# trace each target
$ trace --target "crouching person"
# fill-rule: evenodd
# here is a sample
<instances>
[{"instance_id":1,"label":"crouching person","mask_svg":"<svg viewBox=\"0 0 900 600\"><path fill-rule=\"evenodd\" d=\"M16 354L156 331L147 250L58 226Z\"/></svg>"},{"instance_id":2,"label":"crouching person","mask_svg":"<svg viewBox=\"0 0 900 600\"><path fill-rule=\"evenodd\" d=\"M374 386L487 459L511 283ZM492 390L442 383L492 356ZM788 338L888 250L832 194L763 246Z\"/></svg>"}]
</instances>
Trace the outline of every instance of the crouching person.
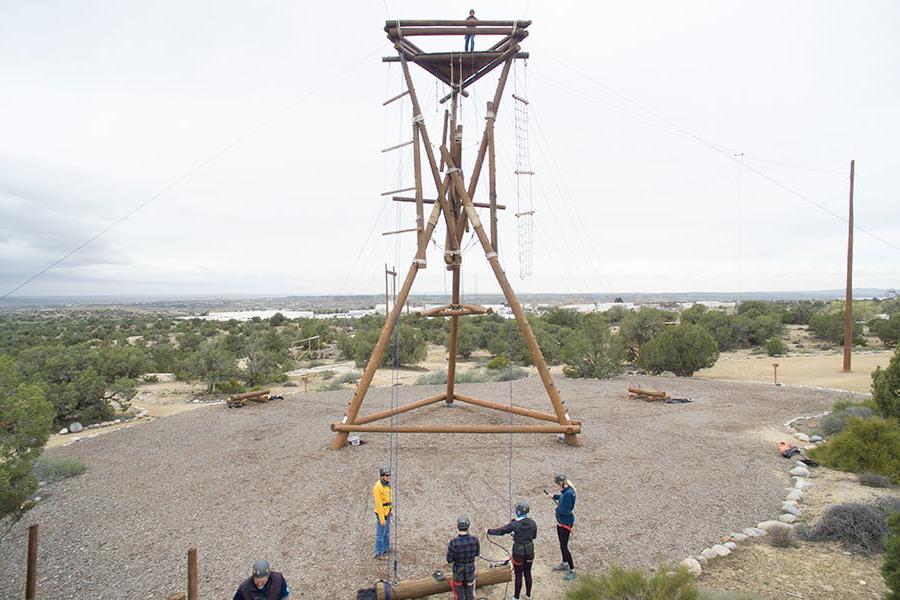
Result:
<instances>
[{"instance_id":1,"label":"crouching person","mask_svg":"<svg viewBox=\"0 0 900 600\"><path fill-rule=\"evenodd\" d=\"M259 560L254 563L251 576L241 582L232 600L282 600L290 597L290 590L282 574L276 571L270 571L269 564L266 560Z\"/></svg>"},{"instance_id":2,"label":"crouching person","mask_svg":"<svg viewBox=\"0 0 900 600\"><path fill-rule=\"evenodd\" d=\"M468 516L462 515L457 520L458 535L449 542L447 551L446 562L452 564L452 571L451 588L454 600L474 600L475 580L475 559L480 553L480 544L478 538L469 535L470 522Z\"/></svg>"}]
</instances>

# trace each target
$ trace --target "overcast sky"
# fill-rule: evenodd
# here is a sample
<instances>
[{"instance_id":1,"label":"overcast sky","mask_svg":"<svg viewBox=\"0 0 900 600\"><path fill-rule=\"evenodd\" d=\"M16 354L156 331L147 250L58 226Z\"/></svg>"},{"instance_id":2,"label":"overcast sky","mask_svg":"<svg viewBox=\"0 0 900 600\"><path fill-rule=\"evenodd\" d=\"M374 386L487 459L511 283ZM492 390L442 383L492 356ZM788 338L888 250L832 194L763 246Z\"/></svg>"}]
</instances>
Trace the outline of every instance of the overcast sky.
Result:
<instances>
[{"instance_id":1,"label":"overcast sky","mask_svg":"<svg viewBox=\"0 0 900 600\"><path fill-rule=\"evenodd\" d=\"M380 149L411 138L409 101L382 107L382 101L404 89L398 67L380 62L393 51L383 32L385 18L464 18L469 5L440 2L141 2L0 0L0 297L108 227L114 227L50 271L16 292L16 296L91 294L372 294L382 289L384 262L407 270L414 250L414 235L383 237L381 232L414 226L414 206L384 199L380 192L412 185L411 149L382 154ZM885 1L628 2L534 1L473 4L481 19L533 19L524 47L532 56L510 82L498 116L498 200L511 208L501 216L501 259L516 289L524 292L747 291L837 289L844 285L849 162L857 160L856 217L856 233L855 286L900 288L900 35L900 2ZM530 99L528 144L533 170L533 275L520 280L516 207L528 207L528 192L516 190L512 91ZM463 104L465 166L471 165L495 77L482 80ZM476 243L464 255L464 292L492 293L499 290ZM443 89L416 67L416 83L432 138L439 139ZM449 284L435 246L412 292L443 292ZM429 49L456 49L463 40L442 37L425 42ZM486 200L486 180L474 200Z\"/></svg>"}]
</instances>

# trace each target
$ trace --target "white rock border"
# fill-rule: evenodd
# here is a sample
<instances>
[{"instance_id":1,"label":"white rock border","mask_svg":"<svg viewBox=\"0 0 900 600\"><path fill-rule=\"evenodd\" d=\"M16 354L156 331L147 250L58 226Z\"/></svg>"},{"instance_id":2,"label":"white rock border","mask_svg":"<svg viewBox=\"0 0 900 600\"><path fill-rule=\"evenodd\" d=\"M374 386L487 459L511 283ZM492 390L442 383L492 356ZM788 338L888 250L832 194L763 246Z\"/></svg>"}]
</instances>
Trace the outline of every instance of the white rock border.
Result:
<instances>
[{"instance_id":1,"label":"white rock border","mask_svg":"<svg viewBox=\"0 0 900 600\"><path fill-rule=\"evenodd\" d=\"M760 538L775 530L793 530L796 522L800 519L802 512L799 505L807 491L815 486L809 479L813 477L805 465L794 463L789 464L789 476L794 481L781 505L780 514L777 519L762 521L754 527L748 527L739 532L733 532L723 537L721 542L703 549L699 554L686 557L680 563L695 577L701 576L703 568L708 568L709 562L721 556L726 556L737 550L738 544ZM811 440L808 435L798 431L792 426L797 421L821 418L831 413L830 410L814 415L795 417L784 423L785 430L800 441L807 443ZM814 444L805 448L814 448Z\"/></svg>"}]
</instances>

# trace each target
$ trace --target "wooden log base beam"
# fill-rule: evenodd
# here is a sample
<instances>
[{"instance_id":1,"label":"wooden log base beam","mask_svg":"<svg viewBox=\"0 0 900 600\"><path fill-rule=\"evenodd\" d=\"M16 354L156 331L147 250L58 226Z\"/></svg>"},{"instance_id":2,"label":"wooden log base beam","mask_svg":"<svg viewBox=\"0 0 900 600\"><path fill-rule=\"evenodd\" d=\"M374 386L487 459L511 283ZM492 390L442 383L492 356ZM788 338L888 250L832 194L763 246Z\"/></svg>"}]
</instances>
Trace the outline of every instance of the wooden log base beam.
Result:
<instances>
[{"instance_id":1,"label":"wooden log base beam","mask_svg":"<svg viewBox=\"0 0 900 600\"><path fill-rule=\"evenodd\" d=\"M261 396L270 394L270 390L266 389L265 390L261 390L244 393L243 394L233 395L229 397L229 401L236 401L252 399Z\"/></svg>"},{"instance_id":2,"label":"wooden log base beam","mask_svg":"<svg viewBox=\"0 0 900 600\"><path fill-rule=\"evenodd\" d=\"M450 592L449 578L439 582L432 577L419 579L396 582L390 587L393 594L388 597L394 600L406 600ZM497 567L476 571L476 587L501 584L511 581L512 572L509 566L502 565ZM389 596L385 595L383 584L378 584L376 588L377 600L384 600Z\"/></svg>"},{"instance_id":3,"label":"wooden log base beam","mask_svg":"<svg viewBox=\"0 0 900 600\"><path fill-rule=\"evenodd\" d=\"M581 424L573 422L567 425L459 425L445 424L423 425L399 425L392 427L388 425L348 424L336 423L331 425L331 431L346 433L353 432L386 433L462 433L485 434L508 433L560 433L568 435L576 435L581 433Z\"/></svg>"},{"instance_id":4,"label":"wooden log base beam","mask_svg":"<svg viewBox=\"0 0 900 600\"><path fill-rule=\"evenodd\" d=\"M556 415L513 405L499 403L458 394L454 394L454 399L469 404L486 408L550 422L558 423L558 418ZM570 420L570 424L581 425L581 421Z\"/></svg>"},{"instance_id":5,"label":"wooden log base beam","mask_svg":"<svg viewBox=\"0 0 900 600\"><path fill-rule=\"evenodd\" d=\"M364 424L387 418L394 415L403 413L439 402L446 398L446 393L443 393L433 396L391 409L386 410L359 417L355 421L356 424Z\"/></svg>"}]
</instances>

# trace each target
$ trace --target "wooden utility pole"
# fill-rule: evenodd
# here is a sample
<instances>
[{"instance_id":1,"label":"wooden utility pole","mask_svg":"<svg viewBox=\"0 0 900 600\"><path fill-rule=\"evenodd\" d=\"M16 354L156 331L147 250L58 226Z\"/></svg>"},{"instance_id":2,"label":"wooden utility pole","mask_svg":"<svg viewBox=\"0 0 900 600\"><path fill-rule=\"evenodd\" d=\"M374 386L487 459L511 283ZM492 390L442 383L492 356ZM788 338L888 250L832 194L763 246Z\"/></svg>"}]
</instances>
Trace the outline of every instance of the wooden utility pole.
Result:
<instances>
[{"instance_id":1,"label":"wooden utility pole","mask_svg":"<svg viewBox=\"0 0 900 600\"><path fill-rule=\"evenodd\" d=\"M188 551L187 589L187 600L198 600L198 571L197 552L196 548L190 548Z\"/></svg>"},{"instance_id":2,"label":"wooden utility pole","mask_svg":"<svg viewBox=\"0 0 900 600\"><path fill-rule=\"evenodd\" d=\"M394 196L395 201L416 203L416 229L394 232L417 231L417 253L389 312L385 324L342 420L330 426L336 434L330 446L335 449L344 447L351 432L428 433L562 433L569 445L577 446L582 423L571 419L557 389L524 312L500 264L497 254L497 211L506 207L497 203L494 123L514 60L528 58L528 54L520 51L520 43L528 36L529 21L445 21L388 21L384 29L398 54L383 61L401 63L406 89L383 104L407 97L411 103L414 127L412 141L385 150L391 150L413 145L414 186L383 193L384 196L415 189L416 198ZM489 308L464 303L461 298L462 238L468 230L473 230L512 311L554 411L548 413L461 395L456 392L455 385L460 317L491 313ZM452 273L452 292L449 304L419 312L425 318L451 318L448 342L448 379L445 393L366 415L359 415L362 404L419 269L426 269L425 251L440 221L445 224L444 266ZM505 424L501 425L408 424L374 425L370 423L443 401L450 406L455 400L546 422L538 425ZM458 121L462 99L469 95L465 89L498 67L502 67L488 110L479 148L467 179L463 172L463 128ZM439 147L432 144L410 71L410 62L417 65L450 87L450 92L441 102L451 100L443 120L443 130ZM425 53L412 41L417 36L468 35L474 26L478 36L496 35L503 38L485 51ZM473 201L486 158L488 163L488 203ZM431 174L436 194L433 200L424 198L422 187L427 178L422 175L423 168ZM490 208L490 222L484 227L476 208ZM431 215L424 220L425 204L431 204Z\"/></svg>"},{"instance_id":3,"label":"wooden utility pole","mask_svg":"<svg viewBox=\"0 0 900 600\"><path fill-rule=\"evenodd\" d=\"M851 372L851 354L853 338L852 292L853 253L854 209L853 203L855 168L855 160L851 160L850 169L850 178L848 224L847 267L846 280L844 336L843 361L843 372Z\"/></svg>"}]
</instances>

